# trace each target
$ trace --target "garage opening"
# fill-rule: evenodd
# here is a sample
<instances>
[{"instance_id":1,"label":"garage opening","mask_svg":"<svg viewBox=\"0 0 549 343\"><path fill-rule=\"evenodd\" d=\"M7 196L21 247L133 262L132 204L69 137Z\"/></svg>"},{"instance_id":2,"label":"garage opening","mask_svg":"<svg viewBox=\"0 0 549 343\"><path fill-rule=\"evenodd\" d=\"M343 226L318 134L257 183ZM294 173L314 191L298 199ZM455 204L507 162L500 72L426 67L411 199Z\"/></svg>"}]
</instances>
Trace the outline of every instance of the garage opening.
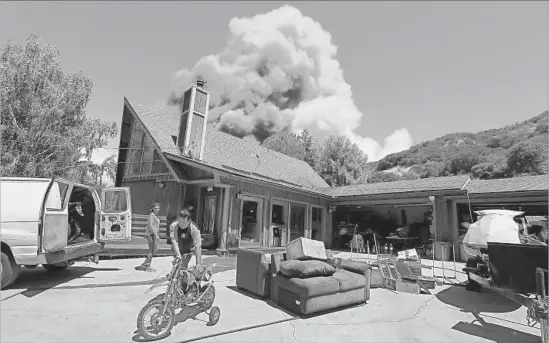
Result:
<instances>
[{"instance_id":1,"label":"garage opening","mask_svg":"<svg viewBox=\"0 0 549 343\"><path fill-rule=\"evenodd\" d=\"M431 243L430 238L434 232L432 226L432 206L427 204L418 205L386 206L338 206L334 216L334 224L333 249L350 250L354 235L359 235L364 243L363 251L369 251L377 254L374 242L376 242L380 253L392 253L403 250L415 248L421 256L425 256L427 252L427 246ZM353 245L353 250L362 248Z\"/></svg>"},{"instance_id":2,"label":"garage opening","mask_svg":"<svg viewBox=\"0 0 549 343\"><path fill-rule=\"evenodd\" d=\"M69 198L68 213L69 221L68 240L68 244L77 244L94 240L95 236L96 205L91 191L85 188L74 186Z\"/></svg>"}]
</instances>

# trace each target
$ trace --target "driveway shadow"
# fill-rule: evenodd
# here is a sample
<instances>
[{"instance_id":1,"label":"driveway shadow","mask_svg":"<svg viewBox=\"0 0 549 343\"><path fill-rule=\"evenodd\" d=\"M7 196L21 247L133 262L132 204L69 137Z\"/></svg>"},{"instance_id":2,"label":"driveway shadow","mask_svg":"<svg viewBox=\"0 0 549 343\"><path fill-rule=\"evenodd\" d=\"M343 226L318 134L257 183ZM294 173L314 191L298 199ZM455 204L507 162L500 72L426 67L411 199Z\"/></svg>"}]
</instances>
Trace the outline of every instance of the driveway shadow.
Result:
<instances>
[{"instance_id":1,"label":"driveway shadow","mask_svg":"<svg viewBox=\"0 0 549 343\"><path fill-rule=\"evenodd\" d=\"M535 335L515 330L508 327L486 322L482 317L482 312L491 313L507 313L515 311L522 306L492 291L484 289L480 292L467 291L464 287L452 286L436 295L437 299L444 303L460 309L463 312L471 313L475 318L471 323L467 322L461 321L454 325L452 329L471 335L479 337L499 343L536 343L540 341L540 337ZM488 317L500 320L501 319L487 315ZM524 325L520 323L513 324Z\"/></svg>"},{"instance_id":2,"label":"driveway shadow","mask_svg":"<svg viewBox=\"0 0 549 343\"><path fill-rule=\"evenodd\" d=\"M540 342L540 336L532 335L532 334L519 331L503 326L485 322L478 313L473 313L476 319L470 323L461 321L452 327L452 329L471 335L483 338L498 343L536 343ZM475 324L476 321L480 324Z\"/></svg>"},{"instance_id":3,"label":"driveway shadow","mask_svg":"<svg viewBox=\"0 0 549 343\"><path fill-rule=\"evenodd\" d=\"M31 269L25 268L23 267L20 275L14 284L10 285L10 289L20 289L25 291L18 293L27 297L33 297L45 291L63 284L75 279L82 278L86 278L87 274L97 271L119 271L119 268L105 268L82 266L72 266L64 270L52 271L46 271L42 266Z\"/></svg>"},{"instance_id":4,"label":"driveway shadow","mask_svg":"<svg viewBox=\"0 0 549 343\"><path fill-rule=\"evenodd\" d=\"M465 312L473 312L478 313L482 312L497 313L507 313L512 312L520 308L520 305L492 291L484 289L480 292L467 291L464 287L454 286L450 286L449 288L436 294L436 298L443 303L459 308Z\"/></svg>"}]
</instances>

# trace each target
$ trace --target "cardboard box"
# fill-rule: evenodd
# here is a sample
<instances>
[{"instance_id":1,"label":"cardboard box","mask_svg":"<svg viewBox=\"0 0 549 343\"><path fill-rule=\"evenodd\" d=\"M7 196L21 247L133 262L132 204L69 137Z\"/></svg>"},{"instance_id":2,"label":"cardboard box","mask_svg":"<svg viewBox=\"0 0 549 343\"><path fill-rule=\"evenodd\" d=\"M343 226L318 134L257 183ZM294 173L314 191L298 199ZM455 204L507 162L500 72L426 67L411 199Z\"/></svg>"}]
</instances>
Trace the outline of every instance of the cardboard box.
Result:
<instances>
[{"instance_id":1,"label":"cardboard box","mask_svg":"<svg viewBox=\"0 0 549 343\"><path fill-rule=\"evenodd\" d=\"M294 260L308 258L323 259L327 259L326 250L324 246L324 242L301 237L292 241L286 245L286 256L287 260Z\"/></svg>"}]
</instances>

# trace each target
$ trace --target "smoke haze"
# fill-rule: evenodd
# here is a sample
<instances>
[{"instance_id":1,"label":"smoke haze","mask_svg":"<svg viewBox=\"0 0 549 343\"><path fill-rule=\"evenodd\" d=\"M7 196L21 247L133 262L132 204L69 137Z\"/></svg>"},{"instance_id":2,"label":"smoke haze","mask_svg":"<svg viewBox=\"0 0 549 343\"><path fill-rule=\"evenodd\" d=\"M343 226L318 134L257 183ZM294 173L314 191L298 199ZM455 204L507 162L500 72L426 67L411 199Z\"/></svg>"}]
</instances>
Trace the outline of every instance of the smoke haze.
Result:
<instances>
[{"instance_id":1,"label":"smoke haze","mask_svg":"<svg viewBox=\"0 0 549 343\"><path fill-rule=\"evenodd\" d=\"M345 82L342 69L336 58L337 48L332 41L331 34L323 29L319 23L308 17L292 6L286 5L269 12L252 17L234 18L229 22L229 38L223 51L217 54L202 57L192 69L181 69L174 76L174 89L169 99L169 104L174 105L180 102L183 92L199 78L205 79L207 90L211 93L209 119L221 130L236 136L261 142L271 135L287 127L296 132L307 128L327 134L344 135L359 145L371 162L391 153L407 149L412 145L412 138L406 128L400 128L387 137L383 145L370 138L358 136L355 132L364 116L354 104L351 86Z\"/></svg>"}]
</instances>

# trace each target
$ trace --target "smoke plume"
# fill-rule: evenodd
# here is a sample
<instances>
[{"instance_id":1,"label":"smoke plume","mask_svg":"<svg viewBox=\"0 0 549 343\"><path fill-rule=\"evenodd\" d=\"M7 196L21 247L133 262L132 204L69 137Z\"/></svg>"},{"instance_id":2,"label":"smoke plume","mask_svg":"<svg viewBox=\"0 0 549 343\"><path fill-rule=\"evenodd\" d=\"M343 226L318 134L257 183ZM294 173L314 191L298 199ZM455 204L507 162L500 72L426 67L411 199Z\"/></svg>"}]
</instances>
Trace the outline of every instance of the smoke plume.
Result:
<instances>
[{"instance_id":1,"label":"smoke plume","mask_svg":"<svg viewBox=\"0 0 549 343\"><path fill-rule=\"evenodd\" d=\"M412 138L406 129L399 129L386 138L383 146L371 138L358 136L354 131L360 125L363 115L354 104L350 85L345 82L342 69L336 58L337 50L330 33L322 29L321 25L292 6L286 5L269 12L246 18L233 18L229 24L229 38L223 52L201 58L192 69L183 69L177 72L174 78L174 90L168 99L171 106L180 103L183 92L198 78L205 79L207 90L211 93L209 119L221 130L239 137L261 141L287 127L296 132L305 129L318 129L325 133L347 136L367 153L370 160L376 160L388 154L409 148L412 143Z\"/></svg>"}]
</instances>

